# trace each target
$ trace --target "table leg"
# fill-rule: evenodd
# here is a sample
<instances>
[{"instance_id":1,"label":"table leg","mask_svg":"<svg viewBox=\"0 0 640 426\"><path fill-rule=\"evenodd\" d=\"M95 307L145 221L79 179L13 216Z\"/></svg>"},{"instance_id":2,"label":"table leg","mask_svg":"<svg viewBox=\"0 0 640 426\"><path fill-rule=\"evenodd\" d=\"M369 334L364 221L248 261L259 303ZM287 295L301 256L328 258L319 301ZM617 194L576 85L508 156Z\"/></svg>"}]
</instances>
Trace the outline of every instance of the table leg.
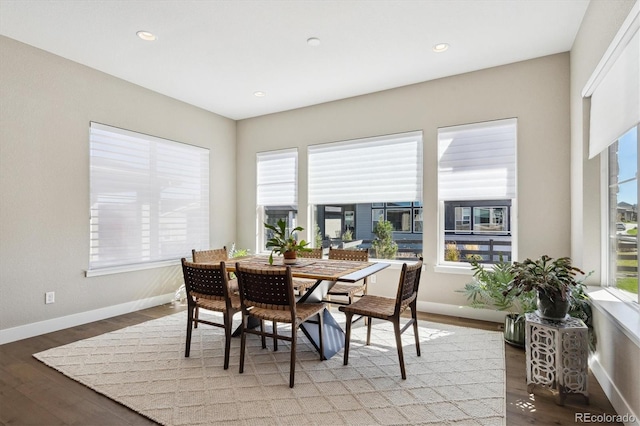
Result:
<instances>
[{"instance_id":1,"label":"table leg","mask_svg":"<svg viewBox=\"0 0 640 426\"><path fill-rule=\"evenodd\" d=\"M341 327L327 308L321 313L323 316L324 336L323 344L324 348L323 359L329 359L342 349L345 343L345 334ZM319 351L319 322L317 316L313 319L307 320L299 327L311 342L315 348Z\"/></svg>"}]
</instances>

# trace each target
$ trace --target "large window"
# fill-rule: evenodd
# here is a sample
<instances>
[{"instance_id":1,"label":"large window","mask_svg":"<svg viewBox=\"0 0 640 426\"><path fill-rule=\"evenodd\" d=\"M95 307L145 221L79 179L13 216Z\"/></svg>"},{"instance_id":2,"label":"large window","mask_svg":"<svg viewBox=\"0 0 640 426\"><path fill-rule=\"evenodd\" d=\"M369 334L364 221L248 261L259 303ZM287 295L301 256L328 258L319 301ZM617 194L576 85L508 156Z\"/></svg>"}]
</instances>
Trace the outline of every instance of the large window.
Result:
<instances>
[{"instance_id":1,"label":"large window","mask_svg":"<svg viewBox=\"0 0 640 426\"><path fill-rule=\"evenodd\" d=\"M398 246L398 256L403 252L413 255L422 252L422 167L423 160L421 131L309 146L308 168L309 172L309 201L314 207L314 220L324 245L336 245L348 243L346 236L363 248L370 248L375 236L373 231L378 223L385 220L391 223L394 237Z\"/></svg>"},{"instance_id":2,"label":"large window","mask_svg":"<svg viewBox=\"0 0 640 426\"><path fill-rule=\"evenodd\" d=\"M515 249L514 241L516 194L516 146L517 124L516 118L444 128L438 129L438 190L440 223L439 252L440 264L465 263L472 258L487 263L494 263L502 259L513 260Z\"/></svg>"},{"instance_id":3,"label":"large window","mask_svg":"<svg viewBox=\"0 0 640 426\"><path fill-rule=\"evenodd\" d=\"M609 238L608 253L608 281L609 285L619 290L619 294L623 297L638 302L638 156L638 131L635 127L608 147L608 184L608 234Z\"/></svg>"},{"instance_id":4,"label":"large window","mask_svg":"<svg viewBox=\"0 0 640 426\"><path fill-rule=\"evenodd\" d=\"M189 255L192 249L209 248L209 150L96 123L90 123L90 244L89 272L111 267L119 267L173 260Z\"/></svg>"},{"instance_id":5,"label":"large window","mask_svg":"<svg viewBox=\"0 0 640 426\"><path fill-rule=\"evenodd\" d=\"M260 251L266 249L266 242L270 237L262 224L267 223L274 225L281 219L286 220L289 229L295 228L297 219L297 149L292 149L281 150L257 153L257 204L259 212L260 229L257 245Z\"/></svg>"}]
</instances>

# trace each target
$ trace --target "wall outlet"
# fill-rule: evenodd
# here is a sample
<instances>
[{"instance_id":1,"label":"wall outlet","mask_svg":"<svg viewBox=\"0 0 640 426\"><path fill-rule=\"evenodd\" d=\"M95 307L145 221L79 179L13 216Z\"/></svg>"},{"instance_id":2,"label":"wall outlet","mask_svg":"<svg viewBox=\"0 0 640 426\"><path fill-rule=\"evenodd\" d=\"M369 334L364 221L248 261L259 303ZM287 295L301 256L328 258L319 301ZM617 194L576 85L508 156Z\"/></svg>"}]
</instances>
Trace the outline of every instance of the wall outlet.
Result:
<instances>
[{"instance_id":1,"label":"wall outlet","mask_svg":"<svg viewBox=\"0 0 640 426\"><path fill-rule=\"evenodd\" d=\"M51 304L55 302L55 292L51 291L53 292L46 292L45 295L45 304Z\"/></svg>"},{"instance_id":2,"label":"wall outlet","mask_svg":"<svg viewBox=\"0 0 640 426\"><path fill-rule=\"evenodd\" d=\"M376 275L377 274L374 274L370 276L370 282L372 283L376 283L377 280Z\"/></svg>"}]
</instances>

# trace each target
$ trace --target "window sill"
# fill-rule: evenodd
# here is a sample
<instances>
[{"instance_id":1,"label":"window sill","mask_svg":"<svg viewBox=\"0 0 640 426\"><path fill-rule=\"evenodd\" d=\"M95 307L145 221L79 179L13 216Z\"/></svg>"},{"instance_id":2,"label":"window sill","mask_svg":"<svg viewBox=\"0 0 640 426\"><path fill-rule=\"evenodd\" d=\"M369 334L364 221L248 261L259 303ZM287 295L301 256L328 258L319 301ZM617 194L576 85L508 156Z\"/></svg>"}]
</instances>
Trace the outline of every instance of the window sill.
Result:
<instances>
[{"instance_id":1,"label":"window sill","mask_svg":"<svg viewBox=\"0 0 640 426\"><path fill-rule=\"evenodd\" d=\"M91 270L85 270L85 277L92 277L122 273L166 267L180 265L182 261L175 259L177 260L171 260L151 263L127 265L110 267Z\"/></svg>"},{"instance_id":2,"label":"window sill","mask_svg":"<svg viewBox=\"0 0 640 426\"><path fill-rule=\"evenodd\" d=\"M597 286L592 286L587 288L587 293L591 300L593 308L605 314L611 321L617 325L628 338L640 347L640 308L633 303L621 300L605 288Z\"/></svg>"},{"instance_id":3,"label":"window sill","mask_svg":"<svg viewBox=\"0 0 640 426\"><path fill-rule=\"evenodd\" d=\"M442 273L463 275L472 276L473 272L469 264L461 265L452 264L450 265L438 264L440 265L434 265L434 272L438 273Z\"/></svg>"}]
</instances>

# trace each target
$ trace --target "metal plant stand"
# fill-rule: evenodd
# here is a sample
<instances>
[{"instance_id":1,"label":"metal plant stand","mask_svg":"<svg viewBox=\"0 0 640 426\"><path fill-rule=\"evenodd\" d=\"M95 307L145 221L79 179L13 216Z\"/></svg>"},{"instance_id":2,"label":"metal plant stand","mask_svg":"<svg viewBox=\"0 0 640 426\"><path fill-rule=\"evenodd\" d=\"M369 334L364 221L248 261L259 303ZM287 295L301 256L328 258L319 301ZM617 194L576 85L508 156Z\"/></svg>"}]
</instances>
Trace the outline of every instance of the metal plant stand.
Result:
<instances>
[{"instance_id":1,"label":"metal plant stand","mask_svg":"<svg viewBox=\"0 0 640 426\"><path fill-rule=\"evenodd\" d=\"M582 394L588 404L588 327L579 319L569 317L562 321L555 321L540 318L537 313L526 313L526 338L527 392L532 393L535 386L540 385L552 391L556 396L556 404L563 405L567 394Z\"/></svg>"}]
</instances>

